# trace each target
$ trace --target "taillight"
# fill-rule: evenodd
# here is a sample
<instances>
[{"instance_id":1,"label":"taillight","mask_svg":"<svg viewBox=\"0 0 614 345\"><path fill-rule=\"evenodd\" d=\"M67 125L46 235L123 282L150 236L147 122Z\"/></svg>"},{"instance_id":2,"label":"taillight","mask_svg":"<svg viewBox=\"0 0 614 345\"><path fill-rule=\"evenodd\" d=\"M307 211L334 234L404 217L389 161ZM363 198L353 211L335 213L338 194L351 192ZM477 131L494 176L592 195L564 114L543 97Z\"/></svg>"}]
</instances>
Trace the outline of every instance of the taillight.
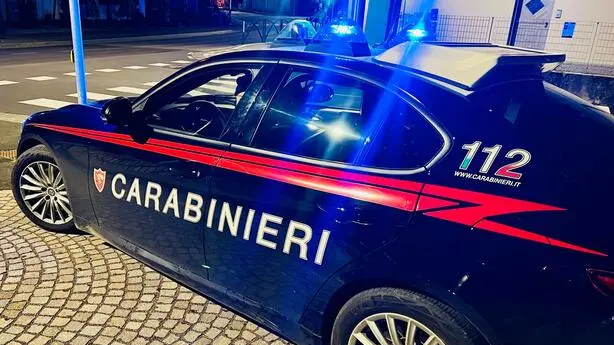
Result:
<instances>
[{"instance_id":1,"label":"taillight","mask_svg":"<svg viewBox=\"0 0 614 345\"><path fill-rule=\"evenodd\" d=\"M602 270L588 269L587 271L590 279L594 286L598 290L603 294L609 296L614 296L614 273Z\"/></svg>"}]
</instances>

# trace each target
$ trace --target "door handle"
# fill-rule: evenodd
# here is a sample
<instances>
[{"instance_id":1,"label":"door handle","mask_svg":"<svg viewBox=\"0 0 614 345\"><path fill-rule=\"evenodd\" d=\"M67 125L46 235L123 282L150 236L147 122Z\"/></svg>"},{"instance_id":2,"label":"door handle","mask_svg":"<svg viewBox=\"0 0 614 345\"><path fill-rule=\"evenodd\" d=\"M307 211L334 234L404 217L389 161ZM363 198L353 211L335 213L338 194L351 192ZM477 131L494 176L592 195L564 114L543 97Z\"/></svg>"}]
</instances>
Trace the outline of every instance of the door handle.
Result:
<instances>
[{"instance_id":1,"label":"door handle","mask_svg":"<svg viewBox=\"0 0 614 345\"><path fill-rule=\"evenodd\" d=\"M325 207L318 203L316 207L333 219L336 223L341 224L349 224L351 223L365 226L372 225L372 222L368 220L369 216L365 216L365 210L360 206L355 204L351 205L332 205L332 207Z\"/></svg>"},{"instance_id":2,"label":"door handle","mask_svg":"<svg viewBox=\"0 0 614 345\"><path fill-rule=\"evenodd\" d=\"M195 164L190 164L182 169L178 169L171 167L168 168L169 173L179 179L189 179L202 178L205 176L200 166Z\"/></svg>"}]
</instances>

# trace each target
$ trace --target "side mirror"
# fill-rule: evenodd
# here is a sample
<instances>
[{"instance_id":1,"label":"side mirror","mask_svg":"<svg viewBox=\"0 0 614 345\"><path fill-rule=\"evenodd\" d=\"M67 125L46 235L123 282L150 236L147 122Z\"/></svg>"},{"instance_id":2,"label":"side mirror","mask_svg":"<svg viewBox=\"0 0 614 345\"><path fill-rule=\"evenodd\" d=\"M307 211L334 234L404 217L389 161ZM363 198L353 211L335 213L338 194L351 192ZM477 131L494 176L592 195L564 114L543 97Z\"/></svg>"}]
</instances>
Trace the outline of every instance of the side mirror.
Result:
<instances>
[{"instance_id":1,"label":"side mirror","mask_svg":"<svg viewBox=\"0 0 614 345\"><path fill-rule=\"evenodd\" d=\"M102 113L103 118L110 124L120 126L124 126L128 125L131 119L132 115L132 105L131 101L126 98L122 97L118 97L113 99L109 101L103 106Z\"/></svg>"}]
</instances>

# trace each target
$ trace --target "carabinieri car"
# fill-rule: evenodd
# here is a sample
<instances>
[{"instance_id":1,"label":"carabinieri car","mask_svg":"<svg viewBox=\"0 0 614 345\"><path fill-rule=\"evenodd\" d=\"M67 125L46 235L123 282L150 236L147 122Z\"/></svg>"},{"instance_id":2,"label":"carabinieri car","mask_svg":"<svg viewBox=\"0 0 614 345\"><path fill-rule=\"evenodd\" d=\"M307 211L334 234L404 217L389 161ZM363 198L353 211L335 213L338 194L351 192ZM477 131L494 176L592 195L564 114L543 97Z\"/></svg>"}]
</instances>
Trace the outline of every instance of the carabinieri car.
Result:
<instances>
[{"instance_id":1,"label":"carabinieri car","mask_svg":"<svg viewBox=\"0 0 614 345\"><path fill-rule=\"evenodd\" d=\"M356 57L283 49L235 51L192 64L164 80L137 99L117 98L104 104L74 105L33 115L25 122L12 177L14 195L23 212L41 228L63 232L75 227L98 236L159 271L298 344L479 345L483 344L560 345L611 344L614 337L614 220L612 213L614 119L586 102L543 81L542 70L565 59L563 55L489 45L403 44L374 57Z\"/></svg>"}]
</instances>

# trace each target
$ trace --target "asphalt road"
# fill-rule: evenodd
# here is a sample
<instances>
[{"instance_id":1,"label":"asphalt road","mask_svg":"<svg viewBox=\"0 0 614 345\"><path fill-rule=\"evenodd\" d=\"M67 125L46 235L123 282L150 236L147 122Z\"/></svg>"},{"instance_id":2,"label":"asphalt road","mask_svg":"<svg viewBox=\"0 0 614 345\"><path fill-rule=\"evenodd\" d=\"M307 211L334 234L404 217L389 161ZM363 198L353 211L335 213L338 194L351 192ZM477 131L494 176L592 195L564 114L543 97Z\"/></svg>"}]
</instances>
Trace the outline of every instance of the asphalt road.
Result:
<instances>
[{"instance_id":1,"label":"asphalt road","mask_svg":"<svg viewBox=\"0 0 614 345\"><path fill-rule=\"evenodd\" d=\"M159 81L188 64L187 52L195 50L208 51L218 51L232 45L240 43L240 34L221 33L205 37L175 39L171 37L163 39L85 45L88 98L98 100L120 96L135 96L143 92ZM74 73L74 66L69 60L69 47L49 47L47 48L29 48L0 50L0 119L9 118L9 114L25 116L35 112L57 108L77 101L75 79L70 73Z\"/></svg>"}]
</instances>

